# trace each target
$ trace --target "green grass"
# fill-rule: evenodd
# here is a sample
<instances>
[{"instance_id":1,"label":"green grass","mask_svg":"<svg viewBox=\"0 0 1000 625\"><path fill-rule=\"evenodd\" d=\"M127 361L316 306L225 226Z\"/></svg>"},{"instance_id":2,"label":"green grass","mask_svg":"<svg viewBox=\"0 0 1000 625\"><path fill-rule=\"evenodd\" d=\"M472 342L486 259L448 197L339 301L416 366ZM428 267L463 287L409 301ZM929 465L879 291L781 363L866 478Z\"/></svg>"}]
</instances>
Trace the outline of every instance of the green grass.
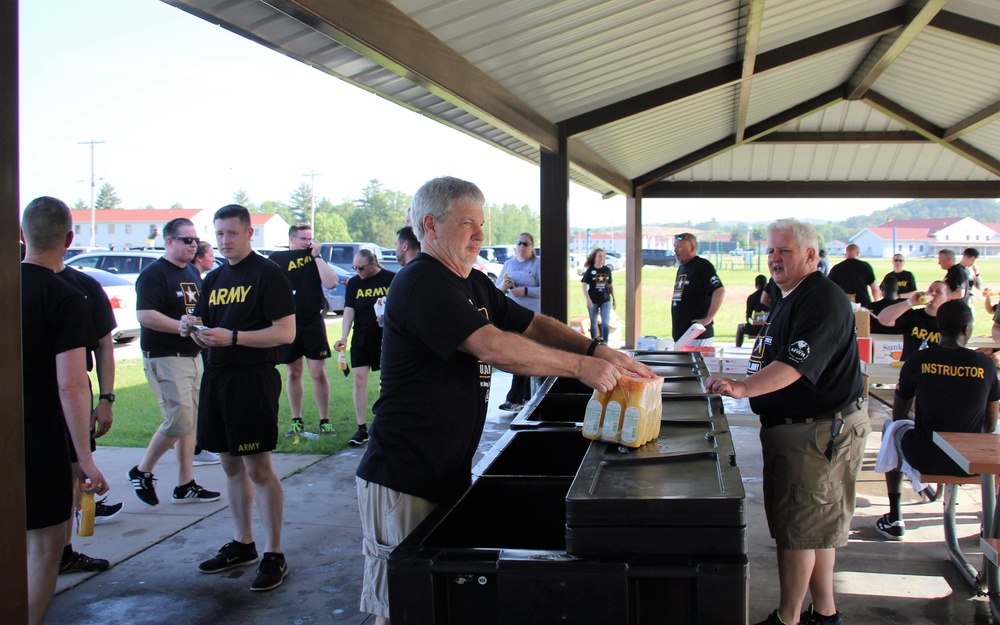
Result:
<instances>
[{"instance_id":1,"label":"green grass","mask_svg":"<svg viewBox=\"0 0 1000 625\"><path fill-rule=\"evenodd\" d=\"M762 257L760 272L755 259L752 269L742 269L742 259L720 256L716 268L726 289L726 299L715 320L715 338L717 343L734 342L737 324L742 323L746 299L753 291L754 278L759 272L767 277L766 258ZM663 338L671 337L671 299L676 268L643 267L640 287L641 299L641 322L640 335L653 335ZM904 268L914 273L919 287L923 289L932 281L943 278L945 273L938 265L935 258L907 260ZM588 316L579 278L570 277L569 290L569 316ZM989 334L992 327L991 317L984 310L982 297L977 291L974 295L975 307L975 322L974 331L976 335ZM989 285L998 290L995 285L1000 284L1000 263L991 259L976 263L984 279L984 285ZM626 315L624 291L625 283L625 271L616 271L613 276L618 306L616 312L624 319ZM891 270L891 259L864 259L872 265L878 282ZM832 264L836 264L841 259L835 259ZM709 258L715 264L714 256Z\"/></svg>"},{"instance_id":2,"label":"green grass","mask_svg":"<svg viewBox=\"0 0 1000 625\"><path fill-rule=\"evenodd\" d=\"M116 402L114 406L114 423L110 432L99 440L101 445L145 448L148 444L151 436L162 421L157 401L145 378L140 359L119 360L116 364ZM335 437L325 436L312 441L300 437L298 444L293 444L293 439L283 437L291 419L285 387L286 374L284 365L278 367L282 379L283 389L279 404L279 427L278 452L325 454L335 453L347 445L347 440L357 429L352 398L353 377L345 377L338 368L336 358L326 360L331 390L330 419L338 433ZM312 396L312 383L307 371L304 376L303 416L308 431L318 432L318 410ZM370 372L368 384L369 409L378 396L380 372ZM326 327L331 345L340 338L342 326L339 319Z\"/></svg>"}]
</instances>

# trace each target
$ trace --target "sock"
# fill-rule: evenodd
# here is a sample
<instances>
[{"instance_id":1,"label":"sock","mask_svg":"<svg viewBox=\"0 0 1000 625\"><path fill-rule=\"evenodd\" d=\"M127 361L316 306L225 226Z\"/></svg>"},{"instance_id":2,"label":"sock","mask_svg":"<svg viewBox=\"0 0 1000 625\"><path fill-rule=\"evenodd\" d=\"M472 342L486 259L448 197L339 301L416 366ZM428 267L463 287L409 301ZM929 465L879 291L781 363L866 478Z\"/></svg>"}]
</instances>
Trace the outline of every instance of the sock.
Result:
<instances>
[{"instance_id":1,"label":"sock","mask_svg":"<svg viewBox=\"0 0 1000 625\"><path fill-rule=\"evenodd\" d=\"M63 552L61 558L61 562L65 562L71 559L73 554L72 544L68 544L64 546Z\"/></svg>"},{"instance_id":2,"label":"sock","mask_svg":"<svg viewBox=\"0 0 1000 625\"><path fill-rule=\"evenodd\" d=\"M901 518L901 493L890 493L888 495L890 507L889 518L892 521L899 521Z\"/></svg>"}]
</instances>

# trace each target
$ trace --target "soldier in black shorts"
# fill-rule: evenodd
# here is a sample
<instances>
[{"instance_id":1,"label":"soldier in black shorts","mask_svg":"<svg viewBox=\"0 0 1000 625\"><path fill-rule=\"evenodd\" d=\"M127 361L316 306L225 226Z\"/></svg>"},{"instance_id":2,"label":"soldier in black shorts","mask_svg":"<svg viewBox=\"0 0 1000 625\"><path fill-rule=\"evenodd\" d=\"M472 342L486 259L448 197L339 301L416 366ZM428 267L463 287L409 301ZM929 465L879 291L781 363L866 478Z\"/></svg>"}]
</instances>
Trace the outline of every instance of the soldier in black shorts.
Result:
<instances>
[{"instance_id":1,"label":"soldier in black shorts","mask_svg":"<svg viewBox=\"0 0 1000 625\"><path fill-rule=\"evenodd\" d=\"M73 229L69 208L56 198L42 197L30 202L22 215L22 230L26 243L26 255L21 265L21 295L23 398L28 609L29 621L43 623L55 589L60 560L71 517L73 481L91 480L83 489L88 492L106 493L108 488L91 455L90 438L91 409L89 379L86 372L86 348L96 341L84 295L56 276L55 271L62 267L63 254L72 241ZM75 474L71 464L70 445L74 449L77 459Z\"/></svg>"},{"instance_id":2,"label":"soldier in black shorts","mask_svg":"<svg viewBox=\"0 0 1000 625\"><path fill-rule=\"evenodd\" d=\"M359 430L349 439L349 444L359 446L368 441L367 420L367 385L370 370L380 371L383 332L380 317L376 316L375 307L378 300L386 298L395 273L382 268L370 250L360 249L353 259L356 275L348 281L343 318L342 339L336 342L335 347L338 351L344 348L353 323L354 331L351 343L351 364L354 376L353 400Z\"/></svg>"},{"instance_id":3,"label":"soldier in black shorts","mask_svg":"<svg viewBox=\"0 0 1000 625\"><path fill-rule=\"evenodd\" d=\"M901 540L906 530L901 514L901 468L903 459L923 474L966 475L932 440L933 432L993 432L996 426L1000 396L995 364L989 356L964 347L972 332L973 320L967 306L963 302L948 301L941 305L937 313L937 323L942 338L939 344L912 355L902 368L893 403L892 422L886 423L880 456L891 446L896 452L895 467L885 472L890 511L875 522L878 533L891 540ZM908 417L912 406L915 414L913 421Z\"/></svg>"},{"instance_id":4,"label":"soldier in black shorts","mask_svg":"<svg viewBox=\"0 0 1000 625\"><path fill-rule=\"evenodd\" d=\"M291 427L286 436L302 433L305 429L302 417L303 387L303 359L307 363L312 382L313 395L319 411L319 430L320 434L337 435L329 420L330 387L324 361L331 356L323 314L325 296L322 288L333 289L338 283L337 275L320 254L321 243L314 240L311 227L306 223L295 223L289 229L289 250L273 252L268 258L282 269L292 285L295 297L296 315L296 336L294 342L280 348L279 362L287 365L287 391L292 417Z\"/></svg>"},{"instance_id":5,"label":"soldier in black shorts","mask_svg":"<svg viewBox=\"0 0 1000 625\"><path fill-rule=\"evenodd\" d=\"M288 571L280 543L284 493L269 454L277 446L277 418L281 381L276 368L279 347L295 340L294 295L285 274L273 263L252 251L251 244L253 232L247 208L231 204L216 211L214 219L218 249L228 263L206 276L194 314L181 317L180 336L190 336L209 353L200 391L197 432L199 444L207 450L219 453L226 478L234 525L234 539L221 548L216 556L200 564L199 570L209 574L255 563L259 559L252 533L252 499L256 497L265 535L264 555L250 590L263 591L279 587Z\"/></svg>"}]
</instances>

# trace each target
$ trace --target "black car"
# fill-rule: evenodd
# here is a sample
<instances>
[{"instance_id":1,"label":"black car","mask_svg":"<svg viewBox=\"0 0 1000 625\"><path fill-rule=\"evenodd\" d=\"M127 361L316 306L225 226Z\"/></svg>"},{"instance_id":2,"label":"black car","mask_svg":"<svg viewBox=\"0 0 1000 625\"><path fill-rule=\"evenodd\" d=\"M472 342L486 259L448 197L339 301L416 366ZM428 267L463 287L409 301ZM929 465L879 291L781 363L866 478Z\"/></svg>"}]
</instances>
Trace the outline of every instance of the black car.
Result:
<instances>
[{"instance_id":1,"label":"black car","mask_svg":"<svg viewBox=\"0 0 1000 625\"><path fill-rule=\"evenodd\" d=\"M664 249L642 249L642 265L672 267L676 265L676 258L672 250Z\"/></svg>"}]
</instances>

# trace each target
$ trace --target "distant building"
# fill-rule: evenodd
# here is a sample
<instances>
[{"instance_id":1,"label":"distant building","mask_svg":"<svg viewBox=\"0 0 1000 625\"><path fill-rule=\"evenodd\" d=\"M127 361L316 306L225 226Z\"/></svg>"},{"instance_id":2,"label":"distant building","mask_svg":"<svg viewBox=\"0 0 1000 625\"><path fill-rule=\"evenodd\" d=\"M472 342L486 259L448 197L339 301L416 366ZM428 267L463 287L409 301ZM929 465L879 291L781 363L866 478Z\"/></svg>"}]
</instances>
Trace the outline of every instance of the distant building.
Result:
<instances>
[{"instance_id":1,"label":"distant building","mask_svg":"<svg viewBox=\"0 0 1000 625\"><path fill-rule=\"evenodd\" d=\"M95 211L95 246L108 247L113 245L115 249L153 247L164 248L163 226L174 218L189 218L195 226L199 238L216 244L212 218L216 209L110 209ZM251 246L258 249L270 249L287 244L287 233L289 225L283 218L275 214L251 214L251 225L254 229ZM75 245L88 245L90 240L91 210L71 210L74 225Z\"/></svg>"},{"instance_id":2,"label":"distant building","mask_svg":"<svg viewBox=\"0 0 1000 625\"><path fill-rule=\"evenodd\" d=\"M910 257L935 256L940 249L951 249L959 253L967 247L977 248L982 255L994 255L1000 253L1000 224L985 224L969 217L950 217L933 219L891 220L876 227L863 229L851 238L851 242L859 246L862 256L888 258L897 253Z\"/></svg>"},{"instance_id":3,"label":"distant building","mask_svg":"<svg viewBox=\"0 0 1000 625\"><path fill-rule=\"evenodd\" d=\"M845 253L848 244L842 241L834 240L826 243L827 258L832 259L830 264L835 264L839 258L843 257Z\"/></svg>"}]
</instances>

